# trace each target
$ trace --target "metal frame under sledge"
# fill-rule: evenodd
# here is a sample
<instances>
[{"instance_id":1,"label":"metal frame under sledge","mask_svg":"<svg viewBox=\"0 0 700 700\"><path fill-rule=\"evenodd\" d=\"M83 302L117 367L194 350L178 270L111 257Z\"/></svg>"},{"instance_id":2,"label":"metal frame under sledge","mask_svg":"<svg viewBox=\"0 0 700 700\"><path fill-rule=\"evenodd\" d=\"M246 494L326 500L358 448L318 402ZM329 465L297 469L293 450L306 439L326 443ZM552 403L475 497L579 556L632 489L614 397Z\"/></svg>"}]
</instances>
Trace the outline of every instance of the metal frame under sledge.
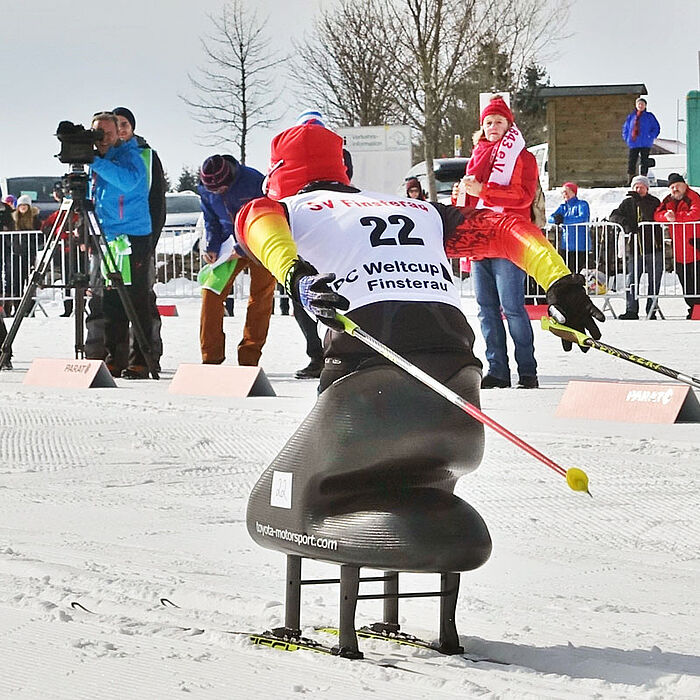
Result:
<instances>
[{"instance_id":1,"label":"metal frame under sledge","mask_svg":"<svg viewBox=\"0 0 700 700\"><path fill-rule=\"evenodd\" d=\"M383 621L370 626L371 631L387 638L399 638L399 598L440 597L439 641L434 646L435 650L447 655L460 654L465 651L460 644L455 621L456 606L459 590L460 574L455 572L440 573L441 581L440 590L436 592L423 592L401 593L399 589L399 571L388 571L382 576L360 577L360 566L340 564L340 579L318 579L306 580L301 578L302 557L298 555L287 555L285 606L285 627L273 629L272 634L282 639L299 639L301 635L300 615L301 611L301 587L307 585L340 584L338 646L334 648L338 656L354 659L364 658L359 649L355 624L356 607L359 600L383 600ZM384 591L380 594L359 594L360 583L384 581Z\"/></svg>"}]
</instances>

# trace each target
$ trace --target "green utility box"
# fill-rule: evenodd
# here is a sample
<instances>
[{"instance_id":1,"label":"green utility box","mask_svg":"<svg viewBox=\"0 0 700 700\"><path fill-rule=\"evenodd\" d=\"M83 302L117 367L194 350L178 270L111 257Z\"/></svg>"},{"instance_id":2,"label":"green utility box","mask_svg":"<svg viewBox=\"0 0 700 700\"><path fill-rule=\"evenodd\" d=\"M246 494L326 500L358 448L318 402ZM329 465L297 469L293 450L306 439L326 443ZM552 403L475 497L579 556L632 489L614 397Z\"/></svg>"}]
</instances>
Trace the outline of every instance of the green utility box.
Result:
<instances>
[{"instance_id":1,"label":"green utility box","mask_svg":"<svg viewBox=\"0 0 700 700\"><path fill-rule=\"evenodd\" d=\"M687 134L686 138L687 148L687 181L689 185L696 187L700 186L700 91L694 90L687 93L687 107L686 111L687 119Z\"/></svg>"}]
</instances>

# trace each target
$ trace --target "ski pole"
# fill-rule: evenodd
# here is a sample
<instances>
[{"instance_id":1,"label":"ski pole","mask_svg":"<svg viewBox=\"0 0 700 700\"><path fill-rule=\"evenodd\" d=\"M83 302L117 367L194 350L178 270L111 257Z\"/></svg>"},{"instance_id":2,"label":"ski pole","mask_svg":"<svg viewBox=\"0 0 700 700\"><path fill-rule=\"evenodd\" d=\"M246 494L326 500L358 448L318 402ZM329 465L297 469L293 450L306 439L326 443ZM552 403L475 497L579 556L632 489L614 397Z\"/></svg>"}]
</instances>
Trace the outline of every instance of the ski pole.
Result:
<instances>
[{"instance_id":1,"label":"ski pole","mask_svg":"<svg viewBox=\"0 0 700 700\"><path fill-rule=\"evenodd\" d=\"M478 421L494 430L520 448L566 478L567 485L574 491L583 491L591 495L588 486L588 478L583 470L576 468L565 469L546 456L491 418L465 399L364 331L355 323L341 314L336 313L336 320L343 324L345 332L359 340L396 365Z\"/></svg>"},{"instance_id":2,"label":"ski pole","mask_svg":"<svg viewBox=\"0 0 700 700\"><path fill-rule=\"evenodd\" d=\"M548 330L560 338L579 345L600 350L614 356L642 366L696 388L700 388L700 379L674 370L644 358L598 341L583 333L559 323L550 317L544 315L541 320L541 329Z\"/></svg>"}]
</instances>

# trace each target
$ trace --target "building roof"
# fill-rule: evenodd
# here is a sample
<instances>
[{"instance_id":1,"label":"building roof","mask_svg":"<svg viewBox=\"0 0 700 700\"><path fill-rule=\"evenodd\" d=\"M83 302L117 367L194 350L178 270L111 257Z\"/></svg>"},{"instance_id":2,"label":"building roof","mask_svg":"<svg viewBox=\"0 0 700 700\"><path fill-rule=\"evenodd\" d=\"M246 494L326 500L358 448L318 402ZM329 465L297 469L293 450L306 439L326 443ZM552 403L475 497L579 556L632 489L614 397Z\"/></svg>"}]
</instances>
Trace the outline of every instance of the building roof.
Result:
<instances>
[{"instance_id":1,"label":"building roof","mask_svg":"<svg viewBox=\"0 0 700 700\"><path fill-rule=\"evenodd\" d=\"M630 94L643 95L647 94L647 87L643 84L619 84L615 85L599 85L548 87L538 89L538 96L546 98L566 97L575 96L596 96L607 95Z\"/></svg>"},{"instance_id":2,"label":"building roof","mask_svg":"<svg viewBox=\"0 0 700 700\"><path fill-rule=\"evenodd\" d=\"M669 153L686 153L687 151L686 144L680 140L661 138L657 138L654 143L655 150L660 154Z\"/></svg>"}]
</instances>

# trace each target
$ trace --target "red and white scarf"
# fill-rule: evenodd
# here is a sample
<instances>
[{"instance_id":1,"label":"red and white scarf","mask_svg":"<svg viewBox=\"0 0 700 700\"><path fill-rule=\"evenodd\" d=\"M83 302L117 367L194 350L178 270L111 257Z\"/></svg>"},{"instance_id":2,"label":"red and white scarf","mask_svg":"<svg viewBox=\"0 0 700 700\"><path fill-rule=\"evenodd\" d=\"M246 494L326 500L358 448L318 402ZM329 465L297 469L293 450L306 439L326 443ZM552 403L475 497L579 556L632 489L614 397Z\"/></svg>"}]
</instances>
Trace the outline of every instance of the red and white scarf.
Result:
<instances>
[{"instance_id":1,"label":"red and white scarf","mask_svg":"<svg viewBox=\"0 0 700 700\"><path fill-rule=\"evenodd\" d=\"M517 158L525 146L525 140L517 127L514 123L504 135L500 141L494 143L483 139L476 145L468 164L467 173L475 176L479 182L484 182L488 172L488 182L500 185L508 185L511 180ZM487 208L481 198L477 202L476 208ZM503 212L503 207L499 206L487 207L498 212Z\"/></svg>"},{"instance_id":2,"label":"red and white scarf","mask_svg":"<svg viewBox=\"0 0 700 700\"><path fill-rule=\"evenodd\" d=\"M640 132L640 122L641 116L644 110L637 110L633 123L631 134L632 141L636 141L638 139Z\"/></svg>"}]
</instances>

